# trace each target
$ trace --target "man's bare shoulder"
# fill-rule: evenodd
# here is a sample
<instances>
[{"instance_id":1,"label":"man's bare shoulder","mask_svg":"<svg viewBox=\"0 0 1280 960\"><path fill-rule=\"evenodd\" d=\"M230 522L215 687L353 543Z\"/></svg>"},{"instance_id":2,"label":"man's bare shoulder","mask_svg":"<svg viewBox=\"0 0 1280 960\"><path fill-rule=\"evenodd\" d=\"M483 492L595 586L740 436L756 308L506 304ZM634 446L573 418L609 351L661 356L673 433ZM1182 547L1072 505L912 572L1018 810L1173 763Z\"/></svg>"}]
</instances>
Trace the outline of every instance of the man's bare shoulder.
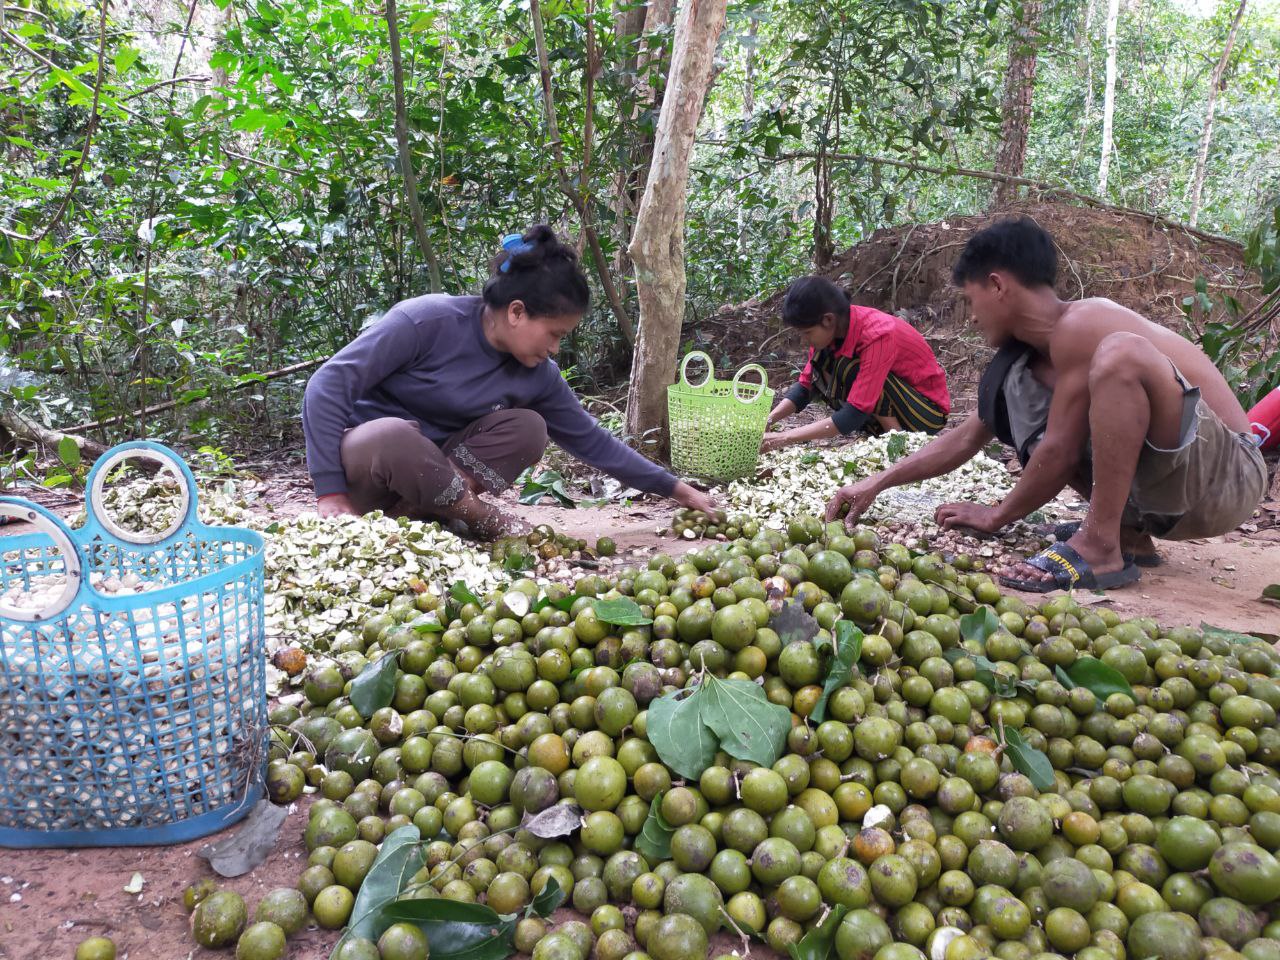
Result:
<instances>
[{"instance_id":1,"label":"man's bare shoulder","mask_svg":"<svg viewBox=\"0 0 1280 960\"><path fill-rule=\"evenodd\" d=\"M1051 336L1050 352L1054 359L1076 357L1091 355L1101 340L1109 334L1122 331L1148 336L1151 323L1134 311L1106 298L1090 298L1069 303L1064 310Z\"/></svg>"}]
</instances>

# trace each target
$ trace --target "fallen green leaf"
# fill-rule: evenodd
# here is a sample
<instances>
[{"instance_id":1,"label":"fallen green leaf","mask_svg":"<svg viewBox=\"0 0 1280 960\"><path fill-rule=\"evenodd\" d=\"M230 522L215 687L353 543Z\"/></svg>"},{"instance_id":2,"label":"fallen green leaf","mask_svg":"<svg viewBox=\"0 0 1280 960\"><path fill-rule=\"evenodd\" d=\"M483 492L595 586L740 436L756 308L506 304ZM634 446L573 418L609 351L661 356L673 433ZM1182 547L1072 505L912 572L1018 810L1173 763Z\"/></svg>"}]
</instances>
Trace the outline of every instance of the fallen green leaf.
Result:
<instances>
[{"instance_id":1,"label":"fallen green leaf","mask_svg":"<svg viewBox=\"0 0 1280 960\"><path fill-rule=\"evenodd\" d=\"M594 599L592 605L597 618L604 623L619 626L646 626L652 624L652 619L645 616L639 605L629 597L620 597L613 599Z\"/></svg>"},{"instance_id":2,"label":"fallen green leaf","mask_svg":"<svg viewBox=\"0 0 1280 960\"><path fill-rule=\"evenodd\" d=\"M1119 671L1102 661L1092 657L1083 656L1078 658L1069 668L1057 667L1055 673L1060 682L1068 689L1083 687L1090 690L1100 703L1114 693L1122 693L1136 702L1136 697L1129 683Z\"/></svg>"},{"instance_id":3,"label":"fallen green leaf","mask_svg":"<svg viewBox=\"0 0 1280 960\"><path fill-rule=\"evenodd\" d=\"M811 721L816 724L824 721L827 702L832 693L849 682L860 658L864 637L863 632L848 620L840 620L835 624L836 652L825 680L822 693L810 715Z\"/></svg>"},{"instance_id":4,"label":"fallen green leaf","mask_svg":"<svg viewBox=\"0 0 1280 960\"><path fill-rule=\"evenodd\" d=\"M664 793L660 792L653 798L648 816L634 843L635 850L645 857L652 868L671 858L671 839L675 831L663 818L659 809Z\"/></svg>"},{"instance_id":5,"label":"fallen green leaf","mask_svg":"<svg viewBox=\"0 0 1280 960\"><path fill-rule=\"evenodd\" d=\"M452 598L460 603L466 604L469 603L484 607L483 603L462 580L458 580L450 588L449 593Z\"/></svg>"},{"instance_id":6,"label":"fallen green leaf","mask_svg":"<svg viewBox=\"0 0 1280 960\"><path fill-rule=\"evenodd\" d=\"M515 952L513 939L516 917L502 917L486 905L453 901L443 898L402 900L386 905L380 913L380 921L390 925L397 922L409 922L419 927L427 935L433 960L506 960Z\"/></svg>"},{"instance_id":7,"label":"fallen green leaf","mask_svg":"<svg viewBox=\"0 0 1280 960\"><path fill-rule=\"evenodd\" d=\"M551 915L554 911L566 899L566 894L560 887L556 879L551 877L543 888L533 899L525 915L531 912L540 917L545 918Z\"/></svg>"},{"instance_id":8,"label":"fallen green leaf","mask_svg":"<svg viewBox=\"0 0 1280 960\"><path fill-rule=\"evenodd\" d=\"M411 878L423 865L420 829L411 823L395 830L383 840L375 860L361 884L351 912L351 922L343 938L354 937L376 940L386 928L379 923L382 909L396 900Z\"/></svg>"},{"instance_id":9,"label":"fallen green leaf","mask_svg":"<svg viewBox=\"0 0 1280 960\"><path fill-rule=\"evenodd\" d=\"M703 690L700 686L691 692L687 690L677 691L654 700L649 704L646 735L662 761L674 772L687 779L696 779L712 764L719 746L715 735L703 723L701 717Z\"/></svg>"},{"instance_id":10,"label":"fallen green leaf","mask_svg":"<svg viewBox=\"0 0 1280 960\"><path fill-rule=\"evenodd\" d=\"M1005 753L1010 759L1015 769L1027 776L1038 790L1045 791L1052 789L1056 782L1052 765L1045 754L1027 744L1018 731L1006 727L1004 734Z\"/></svg>"},{"instance_id":11,"label":"fallen green leaf","mask_svg":"<svg viewBox=\"0 0 1280 960\"><path fill-rule=\"evenodd\" d=\"M720 748L733 757L770 768L784 752L787 735L791 728L791 714L787 708L769 701L762 687L749 680L721 680L707 672L700 687L705 698L701 706L700 719L718 739Z\"/></svg>"},{"instance_id":12,"label":"fallen green leaf","mask_svg":"<svg viewBox=\"0 0 1280 960\"><path fill-rule=\"evenodd\" d=\"M394 697L398 659L398 651L389 651L367 665L351 683L349 698L352 706L367 720L378 710L389 705Z\"/></svg>"},{"instance_id":13,"label":"fallen green leaf","mask_svg":"<svg viewBox=\"0 0 1280 960\"><path fill-rule=\"evenodd\" d=\"M1262 592L1262 596L1264 599L1280 601L1280 583L1267 585Z\"/></svg>"},{"instance_id":14,"label":"fallen green leaf","mask_svg":"<svg viewBox=\"0 0 1280 960\"><path fill-rule=\"evenodd\" d=\"M837 904L820 922L812 928L796 943L788 945L788 952L792 960L827 960L832 956L835 936L849 907Z\"/></svg>"},{"instance_id":15,"label":"fallen green leaf","mask_svg":"<svg viewBox=\"0 0 1280 960\"><path fill-rule=\"evenodd\" d=\"M960 618L960 633L965 640L976 640L983 643L991 636L1002 629L1002 625L992 608L984 605L980 607L972 613L964 615Z\"/></svg>"}]
</instances>

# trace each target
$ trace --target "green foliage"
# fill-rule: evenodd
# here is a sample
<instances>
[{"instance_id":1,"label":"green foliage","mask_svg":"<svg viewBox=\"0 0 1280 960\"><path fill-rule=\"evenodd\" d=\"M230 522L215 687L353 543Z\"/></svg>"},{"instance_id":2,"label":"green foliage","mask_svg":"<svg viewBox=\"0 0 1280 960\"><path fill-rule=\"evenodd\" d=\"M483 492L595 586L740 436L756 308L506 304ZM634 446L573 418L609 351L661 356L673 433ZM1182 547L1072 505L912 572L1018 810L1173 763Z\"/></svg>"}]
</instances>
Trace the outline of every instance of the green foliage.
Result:
<instances>
[{"instance_id":1,"label":"green foliage","mask_svg":"<svg viewBox=\"0 0 1280 960\"><path fill-rule=\"evenodd\" d=\"M196 30L215 39L211 50L183 40L184 19L165 25L156 38L114 5L109 12L96 129L82 158L97 78L98 6L40 1L8 9L0 78L5 158L0 175L0 352L28 378L3 384L4 398L53 426L108 419L99 440L144 434L234 449L249 435L267 442L293 435L305 371L267 381L263 374L330 354L396 302L426 290L426 269L410 228L397 166L387 28L380 9L319 0L225 0L197 10ZM886 224L987 208L991 185L833 157L867 155L956 166L989 167L1014 6L1011 0L827 0L803 5L773 1L732 7L691 178L687 224L689 346L702 343L697 321L723 304L770 292L809 268L818 241L842 248ZM410 144L429 235L450 293L478 293L500 236L539 220L577 238L578 218L556 185L527 10L513 3L476 4L411 4L400 9ZM566 161L634 319L637 312L626 249L658 116L645 91L663 85L670 31L655 39L660 55L645 59L628 7L598 3L545 5L552 77ZM1122 13L1113 200L1182 214L1211 70L1235 5L1225 2L1206 20L1169 0L1155 0ZM1269 216L1280 190L1278 74L1280 31L1275 11L1249 9L1221 97L1201 224L1243 236L1265 217L1248 244L1272 291L1280 284L1279 223ZM1102 72L1101 23L1077 0L1046 5L1026 174L1090 192L1098 158ZM559 358L585 389L622 379L630 354L599 294L595 305ZM1279 372L1230 355L1221 360L1248 390ZM587 84L588 46L597 66Z\"/></svg>"}]
</instances>

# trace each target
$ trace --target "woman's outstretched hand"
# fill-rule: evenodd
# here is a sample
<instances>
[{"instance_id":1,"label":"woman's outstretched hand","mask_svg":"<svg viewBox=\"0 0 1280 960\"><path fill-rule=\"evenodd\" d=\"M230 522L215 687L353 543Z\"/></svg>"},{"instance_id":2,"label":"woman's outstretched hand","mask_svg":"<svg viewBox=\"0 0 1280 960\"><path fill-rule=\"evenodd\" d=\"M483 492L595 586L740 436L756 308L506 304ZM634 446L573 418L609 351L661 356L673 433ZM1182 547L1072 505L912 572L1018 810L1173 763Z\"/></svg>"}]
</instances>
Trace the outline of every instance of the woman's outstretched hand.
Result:
<instances>
[{"instance_id":1,"label":"woman's outstretched hand","mask_svg":"<svg viewBox=\"0 0 1280 960\"><path fill-rule=\"evenodd\" d=\"M321 517L354 516L359 515L346 492L319 497L317 501L317 511Z\"/></svg>"},{"instance_id":2,"label":"woman's outstretched hand","mask_svg":"<svg viewBox=\"0 0 1280 960\"><path fill-rule=\"evenodd\" d=\"M709 515L715 513L719 509L711 496L704 492L696 489L684 481L679 481L673 489L671 498L685 507L701 511Z\"/></svg>"}]
</instances>

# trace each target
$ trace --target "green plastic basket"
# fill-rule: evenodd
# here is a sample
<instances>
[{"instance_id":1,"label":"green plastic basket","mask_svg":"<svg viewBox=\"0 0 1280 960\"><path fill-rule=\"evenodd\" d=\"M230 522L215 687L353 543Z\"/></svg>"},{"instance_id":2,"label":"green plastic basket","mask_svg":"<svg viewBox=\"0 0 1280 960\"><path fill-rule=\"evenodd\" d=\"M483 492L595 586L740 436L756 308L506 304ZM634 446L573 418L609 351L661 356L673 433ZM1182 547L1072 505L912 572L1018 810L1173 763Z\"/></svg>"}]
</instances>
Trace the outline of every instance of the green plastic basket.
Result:
<instances>
[{"instance_id":1,"label":"green plastic basket","mask_svg":"<svg viewBox=\"0 0 1280 960\"><path fill-rule=\"evenodd\" d=\"M687 354L681 365L679 382L668 386L668 404L672 464L677 473L723 482L754 474L774 392L767 385L767 373L759 364L749 364L738 370L732 380L715 380L712 359L700 350ZM709 368L705 379L697 385L688 381L687 368L693 360L702 360ZM752 372L758 373L761 383L742 382L743 375Z\"/></svg>"}]
</instances>

